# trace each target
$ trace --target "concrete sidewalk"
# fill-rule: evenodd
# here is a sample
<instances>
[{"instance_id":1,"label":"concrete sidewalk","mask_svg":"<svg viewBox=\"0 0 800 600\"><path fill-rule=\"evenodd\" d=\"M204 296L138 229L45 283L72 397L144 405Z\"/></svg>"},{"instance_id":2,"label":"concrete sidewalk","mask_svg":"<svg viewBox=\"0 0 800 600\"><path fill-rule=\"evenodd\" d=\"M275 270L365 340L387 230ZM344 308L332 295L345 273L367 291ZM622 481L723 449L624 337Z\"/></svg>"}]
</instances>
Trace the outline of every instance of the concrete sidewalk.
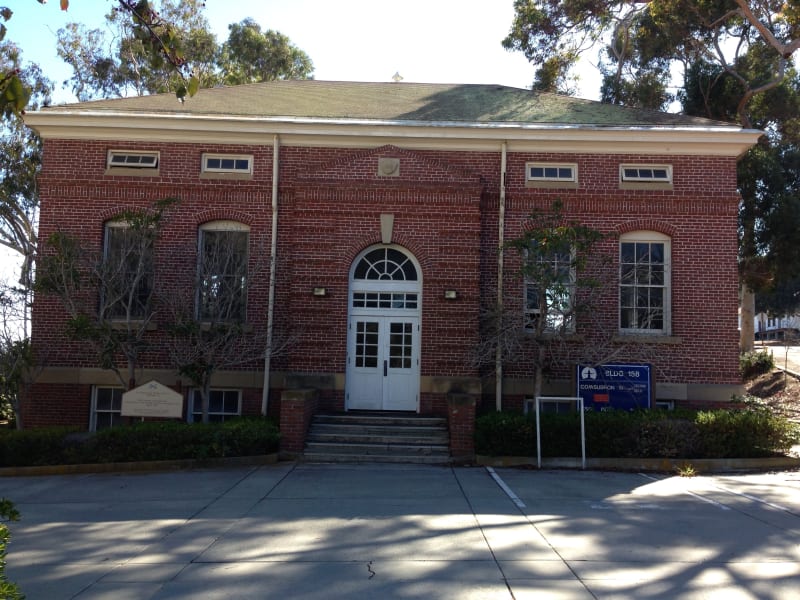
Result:
<instances>
[{"instance_id":1,"label":"concrete sidewalk","mask_svg":"<svg viewBox=\"0 0 800 600\"><path fill-rule=\"evenodd\" d=\"M800 476L797 472L684 479L625 473L434 467L403 465L324 465L284 463L271 466L142 474L0 478L0 494L15 501L24 519L13 524L7 574L31 600L186 598L430 599L435 598L725 598L800 598Z\"/></svg>"}]
</instances>

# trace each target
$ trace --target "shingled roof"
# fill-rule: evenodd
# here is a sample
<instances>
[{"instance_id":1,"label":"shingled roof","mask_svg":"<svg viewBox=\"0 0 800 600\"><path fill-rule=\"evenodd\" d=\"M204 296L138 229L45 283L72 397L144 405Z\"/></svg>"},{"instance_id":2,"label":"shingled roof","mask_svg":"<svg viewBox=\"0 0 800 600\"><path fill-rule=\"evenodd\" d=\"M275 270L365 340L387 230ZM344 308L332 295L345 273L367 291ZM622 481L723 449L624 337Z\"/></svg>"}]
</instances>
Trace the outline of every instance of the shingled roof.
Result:
<instances>
[{"instance_id":1,"label":"shingled roof","mask_svg":"<svg viewBox=\"0 0 800 600\"><path fill-rule=\"evenodd\" d=\"M177 115L185 116L218 115L246 117L371 121L461 123L513 123L570 126L653 127L739 127L732 124L655 111L626 108L594 101L497 85L340 82L302 80L298 81L277 81L202 90L181 104L172 93L55 106L42 111L83 112Z\"/></svg>"}]
</instances>

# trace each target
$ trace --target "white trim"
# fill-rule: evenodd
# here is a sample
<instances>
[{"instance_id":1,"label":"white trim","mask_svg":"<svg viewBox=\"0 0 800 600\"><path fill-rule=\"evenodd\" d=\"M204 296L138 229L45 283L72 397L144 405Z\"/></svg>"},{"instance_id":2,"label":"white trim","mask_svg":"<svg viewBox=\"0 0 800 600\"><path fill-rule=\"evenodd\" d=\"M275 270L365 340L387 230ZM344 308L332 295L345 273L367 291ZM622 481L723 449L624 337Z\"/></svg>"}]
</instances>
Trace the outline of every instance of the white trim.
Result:
<instances>
[{"instance_id":1,"label":"white trim","mask_svg":"<svg viewBox=\"0 0 800 600\"><path fill-rule=\"evenodd\" d=\"M130 150L122 149L109 149L107 153L107 162L106 166L108 170L119 169L127 169L158 170L160 163L160 151L154 151ZM126 161L122 163L113 163L115 157L137 157L140 161L134 162ZM151 163L142 163L141 160L147 158L153 159Z\"/></svg>"},{"instance_id":2,"label":"white trim","mask_svg":"<svg viewBox=\"0 0 800 600\"><path fill-rule=\"evenodd\" d=\"M481 151L496 151L499 138L508 142L508 152L542 152L542 143L547 143L547 152L623 154L697 155L738 157L756 143L762 131L731 126L629 126L559 125L531 123L476 123L292 118L288 117L247 117L65 110L50 109L26 114L24 121L46 139L128 140L132 141L226 143L263 146L265 136L280 135L282 146L303 146L365 148L394 143L410 149L431 149Z\"/></svg>"},{"instance_id":3,"label":"white trim","mask_svg":"<svg viewBox=\"0 0 800 600\"><path fill-rule=\"evenodd\" d=\"M671 336L671 296L672 286L671 277L672 267L671 250L672 240L670 236L659 232L646 230L639 230L624 233L620 235L617 249L619 277L617 286L618 290L617 308L618 330L621 335L662 336ZM663 321L661 329L623 328L621 323L622 293L622 287L621 272L622 268L621 253L623 243L664 243L664 255L663 259L664 271L664 281L663 286L648 286L652 287L661 287L663 291L663 313L662 317Z\"/></svg>"},{"instance_id":4,"label":"white trim","mask_svg":"<svg viewBox=\"0 0 800 600\"><path fill-rule=\"evenodd\" d=\"M666 164L619 164L619 172L620 182L643 183L673 183L673 178L672 165ZM644 176L639 173L643 170L656 171L665 171L667 177L661 178L654 175L648 176ZM634 170L638 173L635 175L627 175L626 170Z\"/></svg>"},{"instance_id":5,"label":"white trim","mask_svg":"<svg viewBox=\"0 0 800 600\"><path fill-rule=\"evenodd\" d=\"M253 155L241 154L207 153L203 153L201 159L201 173L227 174L225 173L253 175ZM233 160L234 163L242 160L247 161L247 169L217 167L208 167L208 160Z\"/></svg>"},{"instance_id":6,"label":"white trim","mask_svg":"<svg viewBox=\"0 0 800 600\"><path fill-rule=\"evenodd\" d=\"M526 172L526 181L533 182L578 183L578 167L577 163L534 162L530 162L525 164ZM531 175L531 171L535 168L540 168L546 171L548 169L556 169L559 173L554 176L547 176L546 174L540 177ZM571 169L571 177L560 177L560 171L563 169Z\"/></svg>"},{"instance_id":7,"label":"white trim","mask_svg":"<svg viewBox=\"0 0 800 600\"><path fill-rule=\"evenodd\" d=\"M97 423L97 394L99 389L104 389L120 392L120 410L102 410L101 413L108 414L117 415L118 419L122 419L121 410L121 396L124 391L120 386L106 385L92 385L91 390L91 396L89 422L89 431L96 431ZM112 429L114 426L114 420L112 416Z\"/></svg>"}]
</instances>

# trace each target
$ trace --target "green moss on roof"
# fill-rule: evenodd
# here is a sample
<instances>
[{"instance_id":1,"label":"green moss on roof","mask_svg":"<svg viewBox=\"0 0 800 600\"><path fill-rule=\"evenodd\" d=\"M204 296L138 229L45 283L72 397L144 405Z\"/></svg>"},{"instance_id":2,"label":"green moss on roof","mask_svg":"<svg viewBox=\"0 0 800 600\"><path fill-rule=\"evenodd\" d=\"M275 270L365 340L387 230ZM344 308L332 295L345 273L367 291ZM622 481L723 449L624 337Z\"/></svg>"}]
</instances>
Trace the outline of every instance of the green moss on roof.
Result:
<instances>
[{"instance_id":1,"label":"green moss on roof","mask_svg":"<svg viewBox=\"0 0 800 600\"><path fill-rule=\"evenodd\" d=\"M96 101L54 107L44 110L75 111L106 111L136 113L257 117L439 122L487 123L517 123L563 125L624 126L708 126L731 125L704 119L654 111L627 108L581 99L497 85L337 82L304 80L300 81L278 81L230 87L203 89L182 104L171 94Z\"/></svg>"}]
</instances>

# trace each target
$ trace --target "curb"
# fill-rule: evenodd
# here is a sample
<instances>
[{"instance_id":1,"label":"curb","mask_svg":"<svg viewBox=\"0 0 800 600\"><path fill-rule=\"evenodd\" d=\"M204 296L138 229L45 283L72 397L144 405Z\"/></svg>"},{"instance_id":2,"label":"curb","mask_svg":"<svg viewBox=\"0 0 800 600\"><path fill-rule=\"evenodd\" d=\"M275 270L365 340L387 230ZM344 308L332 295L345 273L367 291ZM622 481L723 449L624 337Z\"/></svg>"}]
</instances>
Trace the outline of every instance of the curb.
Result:
<instances>
[{"instance_id":1,"label":"curb","mask_svg":"<svg viewBox=\"0 0 800 600\"><path fill-rule=\"evenodd\" d=\"M186 470L225 467L254 466L278 463L278 453L265 455L204 459L190 459L155 461L124 462L60 465L13 467L0 468L0 477L63 475L101 473L127 473Z\"/></svg>"},{"instance_id":2,"label":"curb","mask_svg":"<svg viewBox=\"0 0 800 600\"><path fill-rule=\"evenodd\" d=\"M740 471L785 470L800 468L800 458L783 456L784 457L712 459L652 458L586 458L586 470L640 471L659 472L676 472L690 466L698 473L719 473ZM474 462L480 466L505 467L537 467L537 457L495 456L477 455ZM581 458L564 457L542 458L542 468L557 468L581 469Z\"/></svg>"}]
</instances>

